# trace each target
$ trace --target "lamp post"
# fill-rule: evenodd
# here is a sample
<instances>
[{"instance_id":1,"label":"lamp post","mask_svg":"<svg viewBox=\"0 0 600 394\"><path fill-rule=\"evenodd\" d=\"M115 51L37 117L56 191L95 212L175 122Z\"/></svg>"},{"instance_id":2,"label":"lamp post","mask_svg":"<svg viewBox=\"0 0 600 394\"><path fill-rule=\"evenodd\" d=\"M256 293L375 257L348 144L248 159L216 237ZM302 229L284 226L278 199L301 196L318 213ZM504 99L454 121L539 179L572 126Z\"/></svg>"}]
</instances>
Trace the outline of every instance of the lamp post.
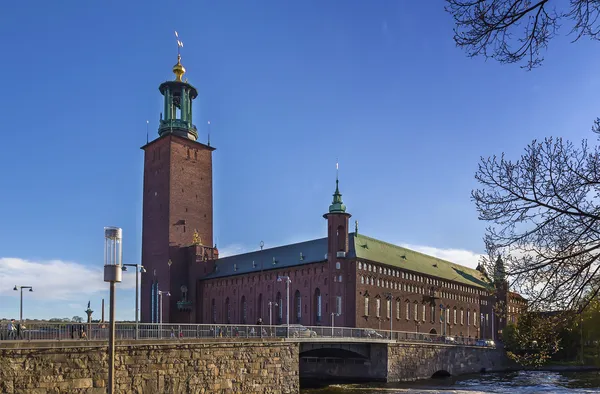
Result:
<instances>
[{"instance_id":1,"label":"lamp post","mask_svg":"<svg viewBox=\"0 0 600 394\"><path fill-rule=\"evenodd\" d=\"M162 324L163 322L163 310L162 297L163 295L170 296L171 296L170 292L168 291L160 291L159 289L158 293L159 297L159 309L160 307L159 314L159 323Z\"/></svg>"},{"instance_id":2,"label":"lamp post","mask_svg":"<svg viewBox=\"0 0 600 394\"><path fill-rule=\"evenodd\" d=\"M445 316L444 315L444 308L443 304L441 304L439 305L440 309L440 334L441 336L444 335L443 324Z\"/></svg>"},{"instance_id":3,"label":"lamp post","mask_svg":"<svg viewBox=\"0 0 600 394\"><path fill-rule=\"evenodd\" d=\"M289 338L289 324L290 326L289 317L289 296L290 286L291 280L289 276L278 276L277 281L280 282L285 281L286 283L286 300L287 308L286 312L287 328L287 335Z\"/></svg>"},{"instance_id":4,"label":"lamp post","mask_svg":"<svg viewBox=\"0 0 600 394\"><path fill-rule=\"evenodd\" d=\"M277 303L270 301L268 302L269 310L269 323L270 327L272 324L272 306L273 306L277 307L278 305Z\"/></svg>"},{"instance_id":5,"label":"lamp post","mask_svg":"<svg viewBox=\"0 0 600 394\"><path fill-rule=\"evenodd\" d=\"M122 229L117 227L104 227L104 234L105 238L104 247L104 281L110 283L110 301L109 314L110 318L109 341L108 351L109 355L109 373L108 394L114 394L115 353L115 283L122 282Z\"/></svg>"},{"instance_id":6,"label":"lamp post","mask_svg":"<svg viewBox=\"0 0 600 394\"><path fill-rule=\"evenodd\" d=\"M334 337L334 328L335 316L339 316L339 313L333 312L331 312L331 336Z\"/></svg>"},{"instance_id":7,"label":"lamp post","mask_svg":"<svg viewBox=\"0 0 600 394\"><path fill-rule=\"evenodd\" d=\"M29 292L33 292L33 287L31 286L20 286L14 285L16 286L12 289L15 291L19 291L20 289L20 320L19 318L20 323L22 323L23 317L23 289L29 289Z\"/></svg>"},{"instance_id":8,"label":"lamp post","mask_svg":"<svg viewBox=\"0 0 600 394\"><path fill-rule=\"evenodd\" d=\"M136 326L135 335L135 340L139 339L139 273L145 273L146 269L140 264L123 264L122 270L127 272L127 267L135 267L136 281L135 309L135 322Z\"/></svg>"},{"instance_id":9,"label":"lamp post","mask_svg":"<svg viewBox=\"0 0 600 394\"><path fill-rule=\"evenodd\" d=\"M390 340L392 340L393 322L393 310L392 305L393 297L392 293L389 292L384 294L389 303L388 306L389 310L390 322Z\"/></svg>"}]
</instances>

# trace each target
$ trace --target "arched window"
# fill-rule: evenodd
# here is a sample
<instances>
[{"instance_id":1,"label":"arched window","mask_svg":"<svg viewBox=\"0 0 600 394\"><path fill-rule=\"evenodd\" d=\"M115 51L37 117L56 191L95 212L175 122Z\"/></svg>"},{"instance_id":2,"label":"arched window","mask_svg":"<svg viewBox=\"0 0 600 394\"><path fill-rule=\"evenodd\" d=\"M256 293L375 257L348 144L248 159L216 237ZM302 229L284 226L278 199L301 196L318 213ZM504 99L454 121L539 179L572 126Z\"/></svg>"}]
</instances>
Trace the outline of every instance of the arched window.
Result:
<instances>
[{"instance_id":1,"label":"arched window","mask_svg":"<svg viewBox=\"0 0 600 394\"><path fill-rule=\"evenodd\" d=\"M216 323L217 314L216 305L216 300L213 298L211 302L211 310L212 322L215 323Z\"/></svg>"},{"instance_id":2,"label":"arched window","mask_svg":"<svg viewBox=\"0 0 600 394\"><path fill-rule=\"evenodd\" d=\"M246 297L244 296L242 296L241 301L241 323L243 324L247 324L247 306Z\"/></svg>"},{"instance_id":3,"label":"arched window","mask_svg":"<svg viewBox=\"0 0 600 394\"><path fill-rule=\"evenodd\" d=\"M454 307L453 312L453 320L454 324L457 324L457 311L456 307Z\"/></svg>"},{"instance_id":4,"label":"arched window","mask_svg":"<svg viewBox=\"0 0 600 394\"><path fill-rule=\"evenodd\" d=\"M400 300L396 300L396 319L399 320L401 316L401 304Z\"/></svg>"},{"instance_id":5,"label":"arched window","mask_svg":"<svg viewBox=\"0 0 600 394\"><path fill-rule=\"evenodd\" d=\"M431 322L435 322L436 307L435 305L431 305L430 312L431 318Z\"/></svg>"},{"instance_id":6,"label":"arched window","mask_svg":"<svg viewBox=\"0 0 600 394\"><path fill-rule=\"evenodd\" d=\"M358 269L361 270L362 270L362 262L359 262L358 265Z\"/></svg>"},{"instance_id":7,"label":"arched window","mask_svg":"<svg viewBox=\"0 0 600 394\"><path fill-rule=\"evenodd\" d=\"M281 324L283 320L283 304L281 294L282 293L278 292L276 298L276 302L278 306L277 321L278 324Z\"/></svg>"},{"instance_id":8,"label":"arched window","mask_svg":"<svg viewBox=\"0 0 600 394\"><path fill-rule=\"evenodd\" d=\"M365 316L369 316L369 298L370 297L366 296L364 298L364 314Z\"/></svg>"},{"instance_id":9,"label":"arched window","mask_svg":"<svg viewBox=\"0 0 600 394\"><path fill-rule=\"evenodd\" d=\"M464 325L464 311L461 307L460 314L460 324L463 325Z\"/></svg>"},{"instance_id":10,"label":"arched window","mask_svg":"<svg viewBox=\"0 0 600 394\"><path fill-rule=\"evenodd\" d=\"M360 283L363 284L365 283L364 277L361 275L360 278Z\"/></svg>"},{"instance_id":11,"label":"arched window","mask_svg":"<svg viewBox=\"0 0 600 394\"><path fill-rule=\"evenodd\" d=\"M381 302L380 298L376 298L376 317L378 317L378 319L381 315Z\"/></svg>"},{"instance_id":12,"label":"arched window","mask_svg":"<svg viewBox=\"0 0 600 394\"><path fill-rule=\"evenodd\" d=\"M414 305L414 319L416 322L419 318L418 313L418 304L415 300Z\"/></svg>"},{"instance_id":13,"label":"arched window","mask_svg":"<svg viewBox=\"0 0 600 394\"><path fill-rule=\"evenodd\" d=\"M467 311L467 325L470 326L471 324L470 314L470 310L468 308Z\"/></svg>"},{"instance_id":14,"label":"arched window","mask_svg":"<svg viewBox=\"0 0 600 394\"><path fill-rule=\"evenodd\" d=\"M263 296L261 292L258 297L258 302L256 310L257 310L257 319L260 318L262 319L263 315Z\"/></svg>"},{"instance_id":15,"label":"arched window","mask_svg":"<svg viewBox=\"0 0 600 394\"><path fill-rule=\"evenodd\" d=\"M406 319L409 320L410 318L410 303L407 299L405 302L406 312L405 311L406 315Z\"/></svg>"},{"instance_id":16,"label":"arched window","mask_svg":"<svg viewBox=\"0 0 600 394\"><path fill-rule=\"evenodd\" d=\"M227 324L231 324L231 306L229 297L227 297L226 300L225 304L226 312Z\"/></svg>"},{"instance_id":17,"label":"arched window","mask_svg":"<svg viewBox=\"0 0 600 394\"><path fill-rule=\"evenodd\" d=\"M320 323L322 319L322 304L321 293L319 288L315 288L315 301L316 321L318 323Z\"/></svg>"},{"instance_id":18,"label":"arched window","mask_svg":"<svg viewBox=\"0 0 600 394\"><path fill-rule=\"evenodd\" d=\"M296 290L295 295L296 315L296 321L299 325L301 323L302 311L302 302L300 292L299 290Z\"/></svg>"}]
</instances>

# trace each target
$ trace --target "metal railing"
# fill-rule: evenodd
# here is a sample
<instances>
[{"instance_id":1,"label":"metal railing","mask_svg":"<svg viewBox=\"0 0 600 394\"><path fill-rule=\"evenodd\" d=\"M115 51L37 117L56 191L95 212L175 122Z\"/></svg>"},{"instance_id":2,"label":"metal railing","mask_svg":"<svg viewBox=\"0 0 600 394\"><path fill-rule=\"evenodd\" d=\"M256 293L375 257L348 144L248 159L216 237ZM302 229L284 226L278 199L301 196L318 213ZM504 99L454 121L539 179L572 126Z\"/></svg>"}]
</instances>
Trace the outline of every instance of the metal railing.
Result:
<instances>
[{"instance_id":1,"label":"metal railing","mask_svg":"<svg viewBox=\"0 0 600 394\"><path fill-rule=\"evenodd\" d=\"M194 339L214 339L287 338L295 340L315 340L332 339L366 341L388 341L434 343L452 345L471 345L490 346L485 341L474 338L447 336L442 336L435 334L413 332L326 326L276 325L190 324L151 324L139 323L136 337L136 323L116 323L116 340L171 340ZM22 325L7 323L0 323L0 340L22 341L108 340L109 332L109 323L27 322Z\"/></svg>"}]
</instances>

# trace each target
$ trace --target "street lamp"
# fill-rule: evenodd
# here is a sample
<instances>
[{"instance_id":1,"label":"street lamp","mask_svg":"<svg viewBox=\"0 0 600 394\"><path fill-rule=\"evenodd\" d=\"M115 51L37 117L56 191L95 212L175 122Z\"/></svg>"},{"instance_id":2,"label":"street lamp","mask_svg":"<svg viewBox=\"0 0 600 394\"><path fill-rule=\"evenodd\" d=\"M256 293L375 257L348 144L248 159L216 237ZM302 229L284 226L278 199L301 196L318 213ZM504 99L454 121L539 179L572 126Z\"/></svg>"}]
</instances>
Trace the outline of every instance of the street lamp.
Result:
<instances>
[{"instance_id":1,"label":"street lamp","mask_svg":"<svg viewBox=\"0 0 600 394\"><path fill-rule=\"evenodd\" d=\"M331 312L331 328L332 332L331 336L334 337L334 326L335 316L340 316L340 314L335 312Z\"/></svg>"},{"instance_id":2,"label":"street lamp","mask_svg":"<svg viewBox=\"0 0 600 394\"><path fill-rule=\"evenodd\" d=\"M287 335L289 338L289 327L290 323L289 318L289 295L291 279L289 276L278 276L277 281L280 282L286 281L286 300L287 308L286 312L287 328Z\"/></svg>"},{"instance_id":3,"label":"street lamp","mask_svg":"<svg viewBox=\"0 0 600 394\"><path fill-rule=\"evenodd\" d=\"M109 375L108 394L114 394L115 352L115 329L116 325L115 318L115 283L122 281L122 229L117 227L104 227L105 240L104 245L104 281L110 283L110 303L109 314L110 318L109 341L108 351L109 353Z\"/></svg>"},{"instance_id":4,"label":"street lamp","mask_svg":"<svg viewBox=\"0 0 600 394\"><path fill-rule=\"evenodd\" d=\"M390 320L390 340L392 340L393 320L393 310L392 306L393 297L392 293L389 292L384 294L389 303L388 304Z\"/></svg>"},{"instance_id":5,"label":"street lamp","mask_svg":"<svg viewBox=\"0 0 600 394\"><path fill-rule=\"evenodd\" d=\"M33 292L33 287L31 286L17 286L16 284L13 290L15 291L19 291L20 288L20 323L22 323L23 317L23 289L29 289L29 292Z\"/></svg>"},{"instance_id":6,"label":"street lamp","mask_svg":"<svg viewBox=\"0 0 600 394\"><path fill-rule=\"evenodd\" d=\"M136 271L136 285L135 308L135 325L136 323L135 339L139 339L139 273L146 273L146 269L140 264L123 264L122 270L127 271L127 266L135 267Z\"/></svg>"},{"instance_id":7,"label":"street lamp","mask_svg":"<svg viewBox=\"0 0 600 394\"><path fill-rule=\"evenodd\" d=\"M444 315L444 308L443 304L441 304L439 305L440 309L440 334L441 336L444 335L443 324L445 316Z\"/></svg>"},{"instance_id":8,"label":"street lamp","mask_svg":"<svg viewBox=\"0 0 600 394\"><path fill-rule=\"evenodd\" d=\"M163 322L163 311L162 296L165 295L170 297L171 295L169 291L160 291L159 289L158 293L159 297L159 309L160 307L159 316L159 323L162 324Z\"/></svg>"},{"instance_id":9,"label":"street lamp","mask_svg":"<svg viewBox=\"0 0 600 394\"><path fill-rule=\"evenodd\" d=\"M278 305L277 303L270 301L268 302L269 312L269 324L271 327L272 323L272 306L273 306L277 307Z\"/></svg>"}]
</instances>

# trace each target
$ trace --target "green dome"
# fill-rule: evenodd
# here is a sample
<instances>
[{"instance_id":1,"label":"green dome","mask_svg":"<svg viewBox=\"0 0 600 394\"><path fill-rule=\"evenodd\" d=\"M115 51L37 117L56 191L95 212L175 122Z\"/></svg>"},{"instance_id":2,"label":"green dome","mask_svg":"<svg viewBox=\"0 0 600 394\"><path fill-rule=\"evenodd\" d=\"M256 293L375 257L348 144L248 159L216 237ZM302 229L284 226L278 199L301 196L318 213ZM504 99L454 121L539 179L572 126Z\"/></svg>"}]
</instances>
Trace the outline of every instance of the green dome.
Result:
<instances>
[{"instance_id":1,"label":"green dome","mask_svg":"<svg viewBox=\"0 0 600 394\"><path fill-rule=\"evenodd\" d=\"M345 213L347 207L343 204L341 192L340 194L339 189L339 182L336 178L336 189L334 194L333 195L333 199L332 203L329 207L329 213Z\"/></svg>"}]
</instances>

